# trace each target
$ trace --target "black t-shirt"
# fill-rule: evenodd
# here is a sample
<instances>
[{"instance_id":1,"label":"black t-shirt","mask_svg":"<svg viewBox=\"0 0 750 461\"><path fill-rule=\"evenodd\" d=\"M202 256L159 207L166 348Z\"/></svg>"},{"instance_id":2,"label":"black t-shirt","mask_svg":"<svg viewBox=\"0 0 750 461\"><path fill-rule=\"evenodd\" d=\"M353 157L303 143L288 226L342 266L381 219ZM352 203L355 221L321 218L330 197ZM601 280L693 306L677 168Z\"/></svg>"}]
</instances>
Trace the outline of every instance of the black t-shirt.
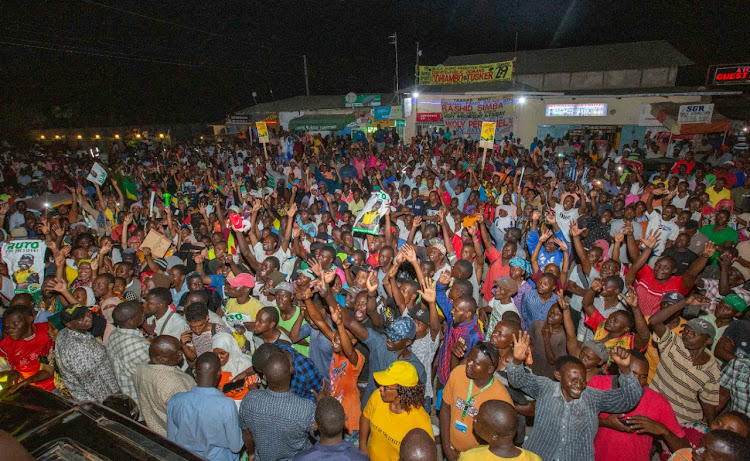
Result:
<instances>
[{"instance_id":1,"label":"black t-shirt","mask_svg":"<svg viewBox=\"0 0 750 461\"><path fill-rule=\"evenodd\" d=\"M665 250L662 254L662 256L670 256L675 260L676 264L676 275L681 276L685 273L688 268L698 257L696 253L690 250L682 251L683 252L678 251L673 247L672 247Z\"/></svg>"}]
</instances>

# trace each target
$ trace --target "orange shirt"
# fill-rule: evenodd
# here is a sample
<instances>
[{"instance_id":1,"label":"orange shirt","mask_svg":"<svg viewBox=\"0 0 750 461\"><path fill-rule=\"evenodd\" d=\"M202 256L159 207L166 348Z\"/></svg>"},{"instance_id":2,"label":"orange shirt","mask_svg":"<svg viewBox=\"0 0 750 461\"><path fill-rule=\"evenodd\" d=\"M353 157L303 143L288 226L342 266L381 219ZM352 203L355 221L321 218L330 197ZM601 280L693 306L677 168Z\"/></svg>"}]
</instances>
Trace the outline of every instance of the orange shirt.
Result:
<instances>
[{"instance_id":1,"label":"orange shirt","mask_svg":"<svg viewBox=\"0 0 750 461\"><path fill-rule=\"evenodd\" d=\"M360 351L354 349L358 359L355 366L342 354L333 353L333 359L330 366L330 378L331 396L337 399L343 406L347 419L345 423L345 427L350 433L359 429L359 422L361 414L361 408L359 390L357 386L358 377L364 365L365 361L364 357Z\"/></svg>"}]
</instances>

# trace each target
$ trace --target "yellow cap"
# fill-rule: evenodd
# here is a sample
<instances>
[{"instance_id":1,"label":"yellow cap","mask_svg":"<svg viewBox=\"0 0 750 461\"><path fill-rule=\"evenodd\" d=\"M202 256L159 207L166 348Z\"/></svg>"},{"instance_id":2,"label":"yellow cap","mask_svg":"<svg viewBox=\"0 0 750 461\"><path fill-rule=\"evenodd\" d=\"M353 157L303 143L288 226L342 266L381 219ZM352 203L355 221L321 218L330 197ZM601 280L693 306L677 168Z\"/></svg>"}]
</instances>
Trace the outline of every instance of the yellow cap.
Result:
<instances>
[{"instance_id":1,"label":"yellow cap","mask_svg":"<svg viewBox=\"0 0 750 461\"><path fill-rule=\"evenodd\" d=\"M373 377L378 384L384 386L389 386L395 384L405 387L415 387L419 382L419 378L415 367L411 364L405 361L394 361L387 369L383 371L373 373Z\"/></svg>"}]
</instances>

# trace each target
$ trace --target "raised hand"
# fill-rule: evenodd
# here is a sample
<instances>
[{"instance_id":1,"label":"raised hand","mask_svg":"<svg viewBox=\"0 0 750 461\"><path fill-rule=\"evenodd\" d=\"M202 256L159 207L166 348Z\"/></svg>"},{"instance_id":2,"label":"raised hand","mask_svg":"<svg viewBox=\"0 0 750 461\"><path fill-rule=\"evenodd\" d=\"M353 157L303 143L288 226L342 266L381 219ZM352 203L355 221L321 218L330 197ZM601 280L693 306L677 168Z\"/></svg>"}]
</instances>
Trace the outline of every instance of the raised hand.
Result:
<instances>
[{"instance_id":1,"label":"raised hand","mask_svg":"<svg viewBox=\"0 0 750 461\"><path fill-rule=\"evenodd\" d=\"M52 289L57 292L59 293L63 293L67 291L68 291L68 286L67 282L63 279L55 279L55 281L54 285Z\"/></svg>"},{"instance_id":2,"label":"raised hand","mask_svg":"<svg viewBox=\"0 0 750 461\"><path fill-rule=\"evenodd\" d=\"M625 222L623 228L623 233L626 235L633 235L634 232L633 227L633 223L631 222Z\"/></svg>"},{"instance_id":3,"label":"raised hand","mask_svg":"<svg viewBox=\"0 0 750 461\"><path fill-rule=\"evenodd\" d=\"M538 210L534 210L532 213L532 220L536 222L541 218L541 212Z\"/></svg>"},{"instance_id":4,"label":"raised hand","mask_svg":"<svg viewBox=\"0 0 750 461\"><path fill-rule=\"evenodd\" d=\"M558 245L561 251L562 250L564 252L568 250L568 246L564 239L554 238L552 241Z\"/></svg>"},{"instance_id":5,"label":"raised hand","mask_svg":"<svg viewBox=\"0 0 750 461\"><path fill-rule=\"evenodd\" d=\"M438 282L442 285L447 285L451 282L451 277L450 272L446 271L443 271L439 277Z\"/></svg>"},{"instance_id":6,"label":"raised hand","mask_svg":"<svg viewBox=\"0 0 750 461\"><path fill-rule=\"evenodd\" d=\"M701 253L701 257L709 258L713 255L716 250L716 246L713 242L709 241L705 245Z\"/></svg>"},{"instance_id":7,"label":"raised hand","mask_svg":"<svg viewBox=\"0 0 750 461\"><path fill-rule=\"evenodd\" d=\"M656 231L658 232L650 232L647 236L643 241L644 245L649 248L653 249L656 245L660 236L661 236L661 231Z\"/></svg>"},{"instance_id":8,"label":"raised hand","mask_svg":"<svg viewBox=\"0 0 750 461\"><path fill-rule=\"evenodd\" d=\"M630 352L626 349L618 346L614 346L610 351L610 355L612 359L621 369L624 368L629 369L631 361L631 357Z\"/></svg>"},{"instance_id":9,"label":"raised hand","mask_svg":"<svg viewBox=\"0 0 750 461\"><path fill-rule=\"evenodd\" d=\"M401 248L403 248L403 254L407 261L413 264L417 262L417 259L415 249L410 245L405 245Z\"/></svg>"},{"instance_id":10,"label":"raised hand","mask_svg":"<svg viewBox=\"0 0 750 461\"><path fill-rule=\"evenodd\" d=\"M467 349L467 347L465 343L459 340L455 342L451 349L451 354L460 359L464 357L466 353Z\"/></svg>"},{"instance_id":11,"label":"raised hand","mask_svg":"<svg viewBox=\"0 0 750 461\"><path fill-rule=\"evenodd\" d=\"M513 347L513 355L515 360L522 363L526 360L530 352L530 336L528 332L519 331L518 336L513 335L514 346Z\"/></svg>"},{"instance_id":12,"label":"raised hand","mask_svg":"<svg viewBox=\"0 0 750 461\"><path fill-rule=\"evenodd\" d=\"M597 278L592 281L590 285L590 289L597 293L601 292L602 290L602 282L601 278Z\"/></svg>"},{"instance_id":13,"label":"raised hand","mask_svg":"<svg viewBox=\"0 0 750 461\"><path fill-rule=\"evenodd\" d=\"M343 321L342 318L341 308L342 309L340 305L334 305L330 307L330 313L332 321L338 326L342 325Z\"/></svg>"},{"instance_id":14,"label":"raised hand","mask_svg":"<svg viewBox=\"0 0 750 461\"><path fill-rule=\"evenodd\" d=\"M418 293L422 298L422 300L428 303L434 303L436 300L436 296L435 283L431 281L430 285L425 286L423 289L418 291Z\"/></svg>"},{"instance_id":15,"label":"raised hand","mask_svg":"<svg viewBox=\"0 0 750 461\"><path fill-rule=\"evenodd\" d=\"M123 222L124 228L127 228L132 223L133 219L132 215L129 213L127 214L126 214L123 220Z\"/></svg>"},{"instance_id":16,"label":"raised hand","mask_svg":"<svg viewBox=\"0 0 750 461\"><path fill-rule=\"evenodd\" d=\"M320 391L316 391L312 389L311 390L311 391L314 395L316 401L319 401L325 397L330 395L329 391L328 390L327 384L325 380L323 380L323 383Z\"/></svg>"},{"instance_id":17,"label":"raised hand","mask_svg":"<svg viewBox=\"0 0 750 461\"><path fill-rule=\"evenodd\" d=\"M628 292L626 296L621 293L619 294L619 298L624 301L629 306L634 309L639 308L639 298L637 292L632 285L627 287Z\"/></svg>"},{"instance_id":18,"label":"raised hand","mask_svg":"<svg viewBox=\"0 0 750 461\"><path fill-rule=\"evenodd\" d=\"M379 282L376 271L371 271L366 281L366 288L370 294L377 292L377 290L379 286Z\"/></svg>"},{"instance_id":19,"label":"raised hand","mask_svg":"<svg viewBox=\"0 0 750 461\"><path fill-rule=\"evenodd\" d=\"M583 234L584 233L586 229L581 229L578 224L576 220L572 220L570 224L570 232L572 236L577 237Z\"/></svg>"},{"instance_id":20,"label":"raised hand","mask_svg":"<svg viewBox=\"0 0 750 461\"><path fill-rule=\"evenodd\" d=\"M688 297L686 301L687 305L694 306L705 306L710 305L710 300L706 296L694 294Z\"/></svg>"},{"instance_id":21,"label":"raised hand","mask_svg":"<svg viewBox=\"0 0 750 461\"><path fill-rule=\"evenodd\" d=\"M622 244L624 241L625 236L623 232L619 231L616 231L614 234L614 241L619 244Z\"/></svg>"},{"instance_id":22,"label":"raised hand","mask_svg":"<svg viewBox=\"0 0 750 461\"><path fill-rule=\"evenodd\" d=\"M565 310L569 309L569 303L566 302L564 298L564 289L560 289L555 292L558 298L558 304L561 310Z\"/></svg>"},{"instance_id":23,"label":"raised hand","mask_svg":"<svg viewBox=\"0 0 750 461\"><path fill-rule=\"evenodd\" d=\"M420 216L414 217L412 227L413 228L415 229L420 227L422 222L422 217Z\"/></svg>"},{"instance_id":24,"label":"raised hand","mask_svg":"<svg viewBox=\"0 0 750 461\"><path fill-rule=\"evenodd\" d=\"M553 232L547 228L540 237L539 241L541 242L545 242L550 238L553 236Z\"/></svg>"},{"instance_id":25,"label":"raised hand","mask_svg":"<svg viewBox=\"0 0 750 461\"><path fill-rule=\"evenodd\" d=\"M547 213L545 218L547 223L551 226L554 226L556 223L556 217L554 213Z\"/></svg>"}]
</instances>

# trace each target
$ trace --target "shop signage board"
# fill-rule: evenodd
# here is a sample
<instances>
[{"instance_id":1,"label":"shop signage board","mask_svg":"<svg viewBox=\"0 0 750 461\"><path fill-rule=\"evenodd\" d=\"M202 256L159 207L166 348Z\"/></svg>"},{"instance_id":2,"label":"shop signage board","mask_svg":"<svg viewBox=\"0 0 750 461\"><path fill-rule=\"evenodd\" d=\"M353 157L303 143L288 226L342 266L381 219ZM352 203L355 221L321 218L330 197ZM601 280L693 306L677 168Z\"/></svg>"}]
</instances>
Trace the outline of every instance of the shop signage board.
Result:
<instances>
[{"instance_id":1,"label":"shop signage board","mask_svg":"<svg viewBox=\"0 0 750 461\"><path fill-rule=\"evenodd\" d=\"M245 115L232 115L228 117L227 124L232 125L249 125L251 124L250 117L251 116Z\"/></svg>"},{"instance_id":2,"label":"shop signage board","mask_svg":"<svg viewBox=\"0 0 750 461\"><path fill-rule=\"evenodd\" d=\"M419 85L435 85L460 84L505 81L510 81L513 73L513 61L506 61L485 64L458 66L419 66Z\"/></svg>"},{"instance_id":3,"label":"shop signage board","mask_svg":"<svg viewBox=\"0 0 750 461\"><path fill-rule=\"evenodd\" d=\"M681 105L679 109L677 122L681 124L698 123L710 123L713 115L714 104L690 104L688 105Z\"/></svg>"},{"instance_id":4,"label":"shop signage board","mask_svg":"<svg viewBox=\"0 0 750 461\"><path fill-rule=\"evenodd\" d=\"M348 93L345 98L345 103L346 107L353 107L376 106L381 106L381 98L380 94L362 94Z\"/></svg>"},{"instance_id":5,"label":"shop signage board","mask_svg":"<svg viewBox=\"0 0 750 461\"><path fill-rule=\"evenodd\" d=\"M513 130L515 114L513 97L509 95L474 98L457 98L443 99L441 106L441 118L454 135L479 140L482 129L483 122L491 122L496 124L496 136L505 136L510 134Z\"/></svg>"},{"instance_id":6,"label":"shop signage board","mask_svg":"<svg viewBox=\"0 0 750 461\"><path fill-rule=\"evenodd\" d=\"M750 64L745 64L743 65L727 66L717 67L714 72L712 84L717 85L746 84L750 84Z\"/></svg>"},{"instance_id":7,"label":"shop signage board","mask_svg":"<svg viewBox=\"0 0 750 461\"><path fill-rule=\"evenodd\" d=\"M423 113L417 113L417 122L442 122L442 114L439 112L427 112Z\"/></svg>"},{"instance_id":8,"label":"shop signage board","mask_svg":"<svg viewBox=\"0 0 750 461\"><path fill-rule=\"evenodd\" d=\"M579 117L602 116L607 116L607 103L581 103L579 104L546 104L545 117Z\"/></svg>"},{"instance_id":9,"label":"shop signage board","mask_svg":"<svg viewBox=\"0 0 750 461\"><path fill-rule=\"evenodd\" d=\"M403 119L403 110L401 106L382 106L373 108L373 115L375 120L388 120Z\"/></svg>"}]
</instances>

